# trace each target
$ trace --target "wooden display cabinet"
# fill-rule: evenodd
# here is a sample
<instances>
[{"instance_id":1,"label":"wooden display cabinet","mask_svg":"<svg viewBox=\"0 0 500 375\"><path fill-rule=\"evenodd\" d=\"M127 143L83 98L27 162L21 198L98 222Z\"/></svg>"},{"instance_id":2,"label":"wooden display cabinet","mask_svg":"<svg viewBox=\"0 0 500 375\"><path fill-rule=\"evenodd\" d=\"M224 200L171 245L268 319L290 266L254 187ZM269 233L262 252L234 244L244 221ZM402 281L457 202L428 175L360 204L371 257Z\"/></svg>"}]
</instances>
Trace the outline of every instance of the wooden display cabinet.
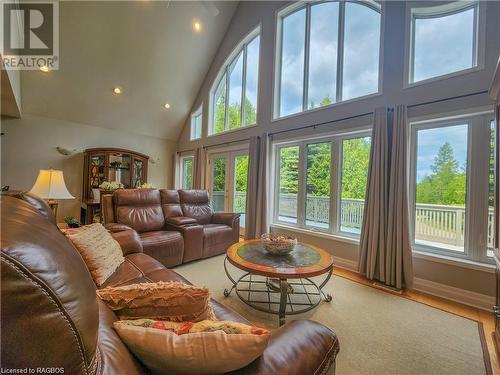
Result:
<instances>
[{"instance_id":1,"label":"wooden display cabinet","mask_svg":"<svg viewBox=\"0 0 500 375\"><path fill-rule=\"evenodd\" d=\"M140 153L124 149L116 148L92 148L84 151L84 162L82 198L81 212L80 219L82 223L88 224L101 221L101 201L100 197L102 193L106 194L107 192L101 192L99 186L105 181L119 181L123 186L123 188L137 188L147 182L148 168L148 156Z\"/></svg>"}]
</instances>

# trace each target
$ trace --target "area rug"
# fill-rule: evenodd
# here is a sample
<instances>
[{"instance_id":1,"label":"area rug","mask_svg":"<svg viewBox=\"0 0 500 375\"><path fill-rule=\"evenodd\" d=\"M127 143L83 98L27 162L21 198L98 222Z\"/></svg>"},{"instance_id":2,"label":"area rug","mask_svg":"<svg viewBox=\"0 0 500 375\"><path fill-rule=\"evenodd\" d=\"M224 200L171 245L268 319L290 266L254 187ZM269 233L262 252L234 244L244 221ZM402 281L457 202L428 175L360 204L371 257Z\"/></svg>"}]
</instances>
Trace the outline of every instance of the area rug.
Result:
<instances>
[{"instance_id":1,"label":"area rug","mask_svg":"<svg viewBox=\"0 0 500 375\"><path fill-rule=\"evenodd\" d=\"M337 358L336 375L388 375L425 374L476 375L492 373L481 323L465 318L334 275L323 289L334 297L331 303L323 302L315 309L307 313L287 317L287 321L294 319L309 319L317 321L331 328L338 336L340 343L340 352ZM224 272L223 262L224 255L176 267L175 271L184 276L194 284L208 287L213 298L236 311L255 324L270 328L278 328L277 315L260 312L242 303L234 293L224 298L223 291L231 285ZM236 275L241 273L229 264L230 271Z\"/></svg>"}]
</instances>

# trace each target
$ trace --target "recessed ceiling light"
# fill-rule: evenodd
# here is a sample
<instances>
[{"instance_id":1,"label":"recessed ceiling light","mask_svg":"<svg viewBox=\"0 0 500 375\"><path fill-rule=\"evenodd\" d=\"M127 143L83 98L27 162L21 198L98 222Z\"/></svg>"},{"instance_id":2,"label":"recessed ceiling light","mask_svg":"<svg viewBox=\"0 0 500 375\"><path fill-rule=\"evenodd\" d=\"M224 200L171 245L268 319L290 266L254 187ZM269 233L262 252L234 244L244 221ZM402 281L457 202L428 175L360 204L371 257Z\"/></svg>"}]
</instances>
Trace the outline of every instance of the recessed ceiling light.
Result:
<instances>
[{"instance_id":1,"label":"recessed ceiling light","mask_svg":"<svg viewBox=\"0 0 500 375\"><path fill-rule=\"evenodd\" d=\"M170 104L169 103L165 103L164 106L166 109L170 109Z\"/></svg>"},{"instance_id":2,"label":"recessed ceiling light","mask_svg":"<svg viewBox=\"0 0 500 375\"><path fill-rule=\"evenodd\" d=\"M122 92L122 91L121 87L117 86L113 89L113 93L117 95L121 94Z\"/></svg>"},{"instance_id":3,"label":"recessed ceiling light","mask_svg":"<svg viewBox=\"0 0 500 375\"><path fill-rule=\"evenodd\" d=\"M193 23L193 27L194 31L199 32L201 31L202 27L201 23L198 21L194 21Z\"/></svg>"},{"instance_id":4,"label":"recessed ceiling light","mask_svg":"<svg viewBox=\"0 0 500 375\"><path fill-rule=\"evenodd\" d=\"M43 73L49 72L49 68L45 65L40 67L39 66L40 71L45 72Z\"/></svg>"}]
</instances>

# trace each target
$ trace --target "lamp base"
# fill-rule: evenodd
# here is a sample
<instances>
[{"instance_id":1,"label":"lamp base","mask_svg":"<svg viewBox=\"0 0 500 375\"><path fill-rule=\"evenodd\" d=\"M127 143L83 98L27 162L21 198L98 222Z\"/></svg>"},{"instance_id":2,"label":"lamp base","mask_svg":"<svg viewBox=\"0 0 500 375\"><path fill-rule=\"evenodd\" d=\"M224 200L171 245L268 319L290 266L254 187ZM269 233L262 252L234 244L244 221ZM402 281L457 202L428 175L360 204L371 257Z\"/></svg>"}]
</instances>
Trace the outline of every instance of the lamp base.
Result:
<instances>
[{"instance_id":1,"label":"lamp base","mask_svg":"<svg viewBox=\"0 0 500 375\"><path fill-rule=\"evenodd\" d=\"M57 214L58 202L56 200L50 199L47 202L49 206L51 209L53 215L57 220Z\"/></svg>"}]
</instances>

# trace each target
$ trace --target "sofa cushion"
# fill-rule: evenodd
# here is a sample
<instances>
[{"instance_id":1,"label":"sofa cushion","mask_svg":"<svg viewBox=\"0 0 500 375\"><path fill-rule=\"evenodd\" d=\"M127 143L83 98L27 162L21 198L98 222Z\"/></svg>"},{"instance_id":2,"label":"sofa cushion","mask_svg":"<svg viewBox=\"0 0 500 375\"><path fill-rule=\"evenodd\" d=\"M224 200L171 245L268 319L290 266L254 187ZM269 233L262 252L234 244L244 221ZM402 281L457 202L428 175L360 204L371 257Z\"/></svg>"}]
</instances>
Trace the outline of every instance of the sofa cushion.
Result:
<instances>
[{"instance_id":1,"label":"sofa cushion","mask_svg":"<svg viewBox=\"0 0 500 375\"><path fill-rule=\"evenodd\" d=\"M176 217L182 217L183 215L180 204L180 200L179 195L177 190L160 189L160 194L161 202L163 213L165 218Z\"/></svg>"},{"instance_id":2,"label":"sofa cushion","mask_svg":"<svg viewBox=\"0 0 500 375\"><path fill-rule=\"evenodd\" d=\"M160 198L160 192L156 189L120 189L114 192L113 197L115 208L115 219L117 223L128 225L140 233L148 231L154 231L162 229L165 224Z\"/></svg>"},{"instance_id":3,"label":"sofa cushion","mask_svg":"<svg viewBox=\"0 0 500 375\"><path fill-rule=\"evenodd\" d=\"M124 260L123 254L119 244L103 226L102 224L96 223L75 229L69 229L65 231L66 235L77 249L85 262L95 282L98 286L103 284L115 271Z\"/></svg>"},{"instance_id":4,"label":"sofa cushion","mask_svg":"<svg viewBox=\"0 0 500 375\"><path fill-rule=\"evenodd\" d=\"M153 231L140 233L140 236L144 253L158 260L166 267L172 267L181 264L182 262L184 250L184 242L181 233L176 231L170 231L160 230L158 231Z\"/></svg>"},{"instance_id":5,"label":"sofa cushion","mask_svg":"<svg viewBox=\"0 0 500 375\"><path fill-rule=\"evenodd\" d=\"M160 262L145 254L141 253L126 255L125 261L124 261L116 271L101 287L127 285L144 282L169 281L177 281L186 283L190 283L186 279L179 275L175 272L164 267Z\"/></svg>"},{"instance_id":6,"label":"sofa cushion","mask_svg":"<svg viewBox=\"0 0 500 375\"><path fill-rule=\"evenodd\" d=\"M212 207L211 209L208 193L206 190L179 190L179 194L180 200L183 216L190 217L196 219L199 224L204 225L210 223L212 218L213 212Z\"/></svg>"},{"instance_id":7,"label":"sofa cushion","mask_svg":"<svg viewBox=\"0 0 500 375\"><path fill-rule=\"evenodd\" d=\"M194 322L209 319L214 319L213 311L209 304L209 293L208 288L198 287L180 282L168 281L160 281L152 283L139 283L130 285L115 287L109 287L102 289L97 292L98 296L122 319L130 319L147 318L181 322L182 321L189 321Z\"/></svg>"},{"instance_id":8,"label":"sofa cushion","mask_svg":"<svg viewBox=\"0 0 500 375\"><path fill-rule=\"evenodd\" d=\"M208 224L203 226L204 236L204 248L223 243L232 242L232 235L233 231L231 227L223 224Z\"/></svg>"},{"instance_id":9,"label":"sofa cushion","mask_svg":"<svg viewBox=\"0 0 500 375\"><path fill-rule=\"evenodd\" d=\"M115 328L120 336L128 346L154 374L164 374L168 373L183 374L213 374L224 373L237 370L249 364L262 355L270 339L270 332L264 329L228 321L213 322L205 320L197 323L187 322L179 323L158 321L146 319L138 320L125 320L113 323Z\"/></svg>"}]
</instances>

